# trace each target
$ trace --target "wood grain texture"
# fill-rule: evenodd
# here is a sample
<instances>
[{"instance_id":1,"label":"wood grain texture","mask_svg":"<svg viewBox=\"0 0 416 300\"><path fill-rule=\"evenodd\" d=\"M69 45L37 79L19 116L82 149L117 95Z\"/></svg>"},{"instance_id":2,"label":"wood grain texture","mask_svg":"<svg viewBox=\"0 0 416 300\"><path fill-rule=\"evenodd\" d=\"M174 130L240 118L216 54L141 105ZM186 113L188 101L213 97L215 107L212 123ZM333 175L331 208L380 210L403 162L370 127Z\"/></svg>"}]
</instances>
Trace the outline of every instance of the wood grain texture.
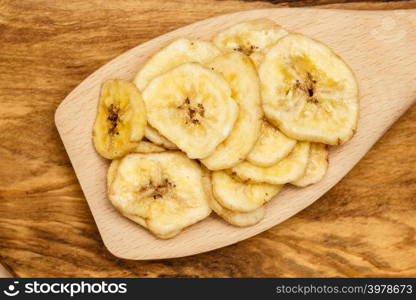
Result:
<instances>
[{"instance_id":1,"label":"wood grain texture","mask_svg":"<svg viewBox=\"0 0 416 300\"><path fill-rule=\"evenodd\" d=\"M293 276L416 276L415 234L416 190L416 154L415 131L416 108L412 108L341 182L311 207L277 227L244 242L205 254L180 259L138 262L117 259L105 250L53 123L54 111L63 98L90 73L106 62L138 44L171 30L214 15L240 10L276 6L271 3L226 1L200 1L192 3L184 1L164 1L163 7L156 1L127 1L110 3L102 1L74 1L58 4L51 1L0 1L0 34L2 38L0 54L0 99L2 116L0 122L0 261L15 276ZM416 7L414 0L401 3L349 4L348 8L389 8Z\"/></svg>"}]
</instances>

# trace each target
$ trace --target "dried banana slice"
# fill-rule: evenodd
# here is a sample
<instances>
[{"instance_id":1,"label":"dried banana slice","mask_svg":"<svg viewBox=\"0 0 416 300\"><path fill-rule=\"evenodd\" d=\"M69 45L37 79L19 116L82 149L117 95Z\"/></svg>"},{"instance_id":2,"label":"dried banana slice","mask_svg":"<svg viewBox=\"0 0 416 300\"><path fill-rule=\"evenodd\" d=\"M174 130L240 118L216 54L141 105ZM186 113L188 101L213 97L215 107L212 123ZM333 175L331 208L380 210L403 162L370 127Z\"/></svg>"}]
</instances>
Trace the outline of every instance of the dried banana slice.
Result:
<instances>
[{"instance_id":1,"label":"dried banana slice","mask_svg":"<svg viewBox=\"0 0 416 300\"><path fill-rule=\"evenodd\" d=\"M282 189L283 185L273 185L265 183L254 183L242 182L230 174L224 171L216 171L212 173L212 179L213 194L220 205L229 210L236 212L246 213L257 209L270 200Z\"/></svg>"},{"instance_id":2,"label":"dried banana slice","mask_svg":"<svg viewBox=\"0 0 416 300\"><path fill-rule=\"evenodd\" d=\"M263 122L260 135L255 145L247 156L246 160L252 164L261 167L268 167L273 165L288 155L292 151L296 144L296 140L291 139L287 137L276 128L264 120Z\"/></svg>"},{"instance_id":3,"label":"dried banana slice","mask_svg":"<svg viewBox=\"0 0 416 300\"><path fill-rule=\"evenodd\" d=\"M109 195L111 185L115 178L117 174L119 163L120 165L120 160L113 160L110 165L107 172L107 192ZM135 222L143 226L143 227L147 227L144 219L140 217L133 215L125 213L122 214L131 219Z\"/></svg>"},{"instance_id":4,"label":"dried banana slice","mask_svg":"<svg viewBox=\"0 0 416 300\"><path fill-rule=\"evenodd\" d=\"M230 27L216 35L213 40L214 44L222 51L228 51L232 50L241 52L249 56L257 66L261 61L267 48L276 43L279 39L288 34L286 30L285 30L274 22L268 19L257 19L252 21L242 22Z\"/></svg>"},{"instance_id":5,"label":"dried banana slice","mask_svg":"<svg viewBox=\"0 0 416 300\"><path fill-rule=\"evenodd\" d=\"M125 213L123 215L131 220L136 223L144 227L144 228L148 228L147 227L146 219L145 219L133 214ZM169 232L165 234L159 233L158 234L154 233L158 238L163 239L169 239L174 237L180 233L181 233L182 229L178 230L169 231Z\"/></svg>"},{"instance_id":6,"label":"dried banana slice","mask_svg":"<svg viewBox=\"0 0 416 300\"><path fill-rule=\"evenodd\" d=\"M134 82L142 92L149 82L156 77L171 70L172 69L182 64L190 62L195 62L203 64L207 63L217 56L221 54L220 50L215 47L212 43L200 40L183 38L180 38L173 41L159 51L149 59L147 61L135 77Z\"/></svg>"},{"instance_id":7,"label":"dried banana slice","mask_svg":"<svg viewBox=\"0 0 416 300\"><path fill-rule=\"evenodd\" d=\"M258 167L246 162L240 164L231 169L240 179L255 182L262 182L272 184L284 184L298 179L304 175L308 160L310 147L310 143L306 142L298 142L291 153L285 158L274 165L269 167Z\"/></svg>"},{"instance_id":8,"label":"dried banana slice","mask_svg":"<svg viewBox=\"0 0 416 300\"><path fill-rule=\"evenodd\" d=\"M186 157L183 153L175 152L163 152L150 154L130 154L126 156L119 162L116 174L110 186L109 198L112 203L122 214L143 226L160 238L169 238L175 235L185 228L207 217L211 211L209 207L207 196L202 185L202 172L200 166L195 162Z\"/></svg>"},{"instance_id":9,"label":"dried banana slice","mask_svg":"<svg viewBox=\"0 0 416 300\"><path fill-rule=\"evenodd\" d=\"M110 188L113 181L116 176L119 164L120 164L120 160L113 160L110 165L107 172L107 193L110 193ZM130 219L144 227L146 227L146 223L144 219L140 217L131 214L123 213L123 215L124 215Z\"/></svg>"},{"instance_id":10,"label":"dried banana slice","mask_svg":"<svg viewBox=\"0 0 416 300\"><path fill-rule=\"evenodd\" d=\"M206 168L203 174L202 181L204 188L208 198L209 204L211 208L216 214L222 218L227 222L232 225L240 227L244 227L254 225L261 221L265 215L265 208L266 207L262 206L252 211L247 213L235 212L231 210L225 208L218 203L213 194L212 187L210 170L209 172Z\"/></svg>"},{"instance_id":11,"label":"dried banana slice","mask_svg":"<svg viewBox=\"0 0 416 300\"><path fill-rule=\"evenodd\" d=\"M311 147L308 161L305 173L302 177L297 180L290 182L294 185L300 187L304 187L319 182L324 176L327 170L328 166L328 150L327 145L320 143L311 143Z\"/></svg>"},{"instance_id":12,"label":"dried banana slice","mask_svg":"<svg viewBox=\"0 0 416 300\"><path fill-rule=\"evenodd\" d=\"M229 168L243 161L254 145L259 137L263 114L261 104L260 91L257 72L250 59L244 55L239 53L229 53L216 58L207 66L211 69L222 74L231 87L232 97L237 103L239 107L239 112L238 117L230 134L222 143L218 145L214 152L206 158L200 161L210 170L217 170Z\"/></svg>"},{"instance_id":13,"label":"dried banana slice","mask_svg":"<svg viewBox=\"0 0 416 300\"><path fill-rule=\"evenodd\" d=\"M131 152L132 153L158 153L162 152L167 151L165 148L158 146L150 142L146 141L140 141L136 146Z\"/></svg>"},{"instance_id":14,"label":"dried banana slice","mask_svg":"<svg viewBox=\"0 0 416 300\"><path fill-rule=\"evenodd\" d=\"M127 81L121 80L108 80L102 86L100 98L98 106L97 114L93 129L93 141L95 148L100 155L108 159L112 159L121 157L133 149L136 143L142 139L144 133L144 129L147 121L145 107L141 96L135 85Z\"/></svg>"},{"instance_id":15,"label":"dried banana slice","mask_svg":"<svg viewBox=\"0 0 416 300\"><path fill-rule=\"evenodd\" d=\"M110 191L110 188L117 174L118 167L120 163L120 160L113 160L110 165L107 172L107 192L109 195ZM121 213L130 219L144 227L146 227L146 224L144 219L140 217L133 215L125 213Z\"/></svg>"},{"instance_id":16,"label":"dried banana slice","mask_svg":"<svg viewBox=\"0 0 416 300\"><path fill-rule=\"evenodd\" d=\"M222 76L196 63L186 63L152 80L143 92L143 97L147 111L149 123L164 136L175 144L191 158L205 158L213 153L218 145L228 137L238 116L239 108L231 96L231 90L228 84Z\"/></svg>"},{"instance_id":17,"label":"dried banana slice","mask_svg":"<svg viewBox=\"0 0 416 300\"><path fill-rule=\"evenodd\" d=\"M180 38L170 43L150 58L141 69L135 77L134 82L138 88L142 91L152 79L182 64L190 62L208 63L210 61L221 53L212 43L193 39ZM145 137L154 143L169 149L177 149L177 147L163 136L155 129L148 125L145 130Z\"/></svg>"},{"instance_id":18,"label":"dried banana slice","mask_svg":"<svg viewBox=\"0 0 416 300\"><path fill-rule=\"evenodd\" d=\"M113 181L116 176L120 160L113 160L108 170L107 175L107 193L110 193L110 188ZM122 214L133 221L144 227L146 227L146 222L144 218L131 214L124 212ZM167 239L176 235L180 232L180 230L178 231L174 231L162 236L161 238Z\"/></svg>"},{"instance_id":19,"label":"dried banana slice","mask_svg":"<svg viewBox=\"0 0 416 300\"><path fill-rule=\"evenodd\" d=\"M148 124L145 128L144 133L145 137L149 140L155 144L163 147L167 149L175 150L178 149L177 146L168 140L163 136L155 129L149 125Z\"/></svg>"},{"instance_id":20,"label":"dried banana slice","mask_svg":"<svg viewBox=\"0 0 416 300\"><path fill-rule=\"evenodd\" d=\"M336 145L344 143L352 137L357 125L358 111L358 86L353 73L343 60L324 44L299 34L290 34L279 40L267 53L259 69L262 89L263 106L266 117L286 135L295 139Z\"/></svg>"}]
</instances>

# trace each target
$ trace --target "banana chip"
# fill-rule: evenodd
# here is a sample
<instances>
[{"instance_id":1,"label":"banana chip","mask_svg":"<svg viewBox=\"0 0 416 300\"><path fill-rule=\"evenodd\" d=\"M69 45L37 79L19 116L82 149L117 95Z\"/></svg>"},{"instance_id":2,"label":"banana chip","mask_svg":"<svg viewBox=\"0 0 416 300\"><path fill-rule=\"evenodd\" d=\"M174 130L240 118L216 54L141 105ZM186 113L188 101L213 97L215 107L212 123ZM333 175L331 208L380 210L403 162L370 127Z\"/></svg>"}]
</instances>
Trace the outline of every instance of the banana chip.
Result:
<instances>
[{"instance_id":1,"label":"banana chip","mask_svg":"<svg viewBox=\"0 0 416 300\"><path fill-rule=\"evenodd\" d=\"M265 183L254 183L242 182L231 175L223 171L216 171L212 173L211 181L212 180L213 193L218 203L225 208L232 211L246 213L257 209L267 202L271 200L275 195L279 193L283 186L284 185L273 185Z\"/></svg>"},{"instance_id":2,"label":"banana chip","mask_svg":"<svg viewBox=\"0 0 416 300\"><path fill-rule=\"evenodd\" d=\"M100 98L98 106L97 115L93 129L93 141L95 148L100 155L108 159L120 158L134 148L137 142L141 140L143 136L146 123L146 113L144 104L141 96L135 85L127 81L121 80L108 80L102 86Z\"/></svg>"},{"instance_id":3,"label":"banana chip","mask_svg":"<svg viewBox=\"0 0 416 300\"><path fill-rule=\"evenodd\" d=\"M253 211L246 213L235 212L225 208L218 203L214 196L212 191L212 187L210 171L205 170L203 174L202 181L211 209L219 216L227 222L232 225L240 227L244 227L254 225L261 221L265 215L265 210L264 205L258 208Z\"/></svg>"},{"instance_id":4,"label":"banana chip","mask_svg":"<svg viewBox=\"0 0 416 300\"><path fill-rule=\"evenodd\" d=\"M171 70L172 69L182 64L190 62L195 62L203 64L207 63L217 56L221 54L220 50L215 47L212 43L204 41L193 39L180 38L173 41L151 57L140 70L136 76L134 82L141 92L143 91L150 81L156 77Z\"/></svg>"},{"instance_id":5,"label":"banana chip","mask_svg":"<svg viewBox=\"0 0 416 300\"><path fill-rule=\"evenodd\" d=\"M221 54L220 52L212 43L193 39L180 38L173 41L159 51L148 60L135 77L134 82L139 89L143 91L150 81L156 77L182 64L190 62L197 62L202 64L207 63L217 56ZM168 149L177 149L177 146L163 136L155 129L148 125L145 130L145 137L154 143Z\"/></svg>"},{"instance_id":6,"label":"banana chip","mask_svg":"<svg viewBox=\"0 0 416 300\"><path fill-rule=\"evenodd\" d=\"M358 111L358 86L353 73L343 60L323 44L299 34L290 34L279 40L267 53L259 69L262 89L263 107L266 117L286 135L294 139L336 145L344 143L352 137L357 125Z\"/></svg>"},{"instance_id":7,"label":"banana chip","mask_svg":"<svg viewBox=\"0 0 416 300\"><path fill-rule=\"evenodd\" d=\"M110 165L107 172L107 192L110 193L110 189L111 185L115 178L117 174L119 163L120 165L120 160L113 160ZM130 219L144 227L146 227L146 223L144 219L140 217L131 214L125 213L122 214L124 215ZM169 235L170 234L166 235L169 236Z\"/></svg>"},{"instance_id":8,"label":"banana chip","mask_svg":"<svg viewBox=\"0 0 416 300\"><path fill-rule=\"evenodd\" d=\"M250 152L247 157L247 161L254 165L261 167L268 167L273 165L288 155L292 151L296 144L296 140L291 139L287 137L276 128L265 121L263 121L260 136L257 141L255 145Z\"/></svg>"},{"instance_id":9,"label":"banana chip","mask_svg":"<svg viewBox=\"0 0 416 300\"><path fill-rule=\"evenodd\" d=\"M304 187L319 182L324 176L327 170L328 166L328 152L327 145L319 143L311 143L311 147L307 165L305 173L302 177L297 180L290 182L294 185L300 187Z\"/></svg>"},{"instance_id":10,"label":"banana chip","mask_svg":"<svg viewBox=\"0 0 416 300\"><path fill-rule=\"evenodd\" d=\"M121 160L113 160L110 165L107 171L107 191L109 194L110 187L117 173L118 168L120 161Z\"/></svg>"},{"instance_id":11,"label":"banana chip","mask_svg":"<svg viewBox=\"0 0 416 300\"><path fill-rule=\"evenodd\" d=\"M145 128L144 133L145 137L150 141L155 144L164 148L174 150L178 149L176 145L171 142L164 137L155 129L149 125L148 124Z\"/></svg>"},{"instance_id":12,"label":"banana chip","mask_svg":"<svg viewBox=\"0 0 416 300\"><path fill-rule=\"evenodd\" d=\"M127 217L145 227L160 238L170 238L185 228L207 217L210 213L208 200L202 185L202 171L198 164L179 152L164 152L151 154L129 154L120 161L115 175L109 175L110 179L109 199L117 210Z\"/></svg>"},{"instance_id":13,"label":"banana chip","mask_svg":"<svg viewBox=\"0 0 416 300\"><path fill-rule=\"evenodd\" d=\"M162 152L167 151L165 148L158 146L150 142L146 141L140 141L131 152L132 153L158 153Z\"/></svg>"},{"instance_id":14,"label":"banana chip","mask_svg":"<svg viewBox=\"0 0 416 300\"><path fill-rule=\"evenodd\" d=\"M230 168L244 160L256 142L260 134L261 120L263 114L261 106L260 89L256 70L249 58L242 54L238 53L230 53L217 57L208 66L213 70L222 74L231 87L232 97L237 103L239 107L239 112L238 117L230 134L215 150L216 151L201 161L209 170L217 170Z\"/></svg>"},{"instance_id":15,"label":"banana chip","mask_svg":"<svg viewBox=\"0 0 416 300\"><path fill-rule=\"evenodd\" d=\"M350 140L357 126L358 114L358 85L352 71L343 60L324 44L299 34L291 34L269 19L258 19L236 24L217 34L211 42L182 38L174 40L148 59L132 83L122 80L109 80L103 84L93 131L94 146L100 155L112 160L107 172L107 194L112 205L124 216L145 228L159 238L166 239L174 237L187 227L206 218L213 211L227 223L241 227L255 225L265 217L267 203L288 183L300 187L317 183L324 177L328 167L328 145L338 145Z\"/></svg>"},{"instance_id":16,"label":"banana chip","mask_svg":"<svg viewBox=\"0 0 416 300\"><path fill-rule=\"evenodd\" d=\"M239 23L221 32L214 37L213 41L216 46L223 51L232 51L230 50L241 52L250 57L257 66L262 61L265 51L272 45L276 43L279 39L288 34L288 32L271 20L267 19L257 19L255 20Z\"/></svg>"},{"instance_id":17,"label":"banana chip","mask_svg":"<svg viewBox=\"0 0 416 300\"><path fill-rule=\"evenodd\" d=\"M186 63L152 80L144 91L143 96L147 110L149 123L164 136L175 144L191 158L204 158L212 154L217 146L227 138L233 128L239 112L237 104L231 97L231 90L228 84L222 76L196 63Z\"/></svg>"},{"instance_id":18,"label":"banana chip","mask_svg":"<svg viewBox=\"0 0 416 300\"><path fill-rule=\"evenodd\" d=\"M255 182L274 184L284 184L298 179L304 175L308 161L310 147L310 143L306 142L298 142L292 152L288 156L272 166L268 167L258 167L246 162L240 164L231 169L241 180L247 180Z\"/></svg>"},{"instance_id":19,"label":"banana chip","mask_svg":"<svg viewBox=\"0 0 416 300\"><path fill-rule=\"evenodd\" d=\"M120 160L113 160L108 170L107 175L107 187L108 193L110 192L110 188L113 181L116 176L119 164L120 164ZM122 212L123 215L131 220L144 227L147 228L146 220L143 218L139 216L126 212ZM160 234L159 237L163 239L167 239L173 237L181 232L181 230L176 230L178 231L171 231L165 234Z\"/></svg>"}]
</instances>

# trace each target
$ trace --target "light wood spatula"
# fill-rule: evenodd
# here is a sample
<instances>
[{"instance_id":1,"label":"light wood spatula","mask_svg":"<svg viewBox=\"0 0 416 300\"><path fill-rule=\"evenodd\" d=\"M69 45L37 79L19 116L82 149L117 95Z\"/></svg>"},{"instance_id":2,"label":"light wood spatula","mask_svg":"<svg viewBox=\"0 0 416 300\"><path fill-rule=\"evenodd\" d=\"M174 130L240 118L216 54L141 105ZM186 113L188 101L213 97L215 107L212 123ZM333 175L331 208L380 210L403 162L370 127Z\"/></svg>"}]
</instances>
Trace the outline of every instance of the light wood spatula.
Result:
<instances>
[{"instance_id":1,"label":"light wood spatula","mask_svg":"<svg viewBox=\"0 0 416 300\"><path fill-rule=\"evenodd\" d=\"M340 180L354 166L400 115L404 113L416 100L416 10L386 11L355 11L308 9L268 9L242 12L211 18L179 29L145 43L124 53L96 71L69 94L56 111L56 124L104 242L108 249L116 256L131 259L156 259L186 256L220 248L248 238L284 221L313 203ZM360 118L357 132L351 141L339 147L332 147L330 151L330 166L324 179L319 183L303 189L287 187L268 204L266 216L258 225L245 228L238 228L228 225L213 214L202 222L192 226L171 240L158 240L138 225L121 216L107 200L105 175L109 162L98 156L93 147L91 135L101 83L107 79L113 78L132 79L145 60L168 42L179 37L190 37L208 40L216 33L236 23L257 18L270 18L290 31L302 33L319 40L328 45L348 63L356 74L360 88Z\"/></svg>"}]
</instances>

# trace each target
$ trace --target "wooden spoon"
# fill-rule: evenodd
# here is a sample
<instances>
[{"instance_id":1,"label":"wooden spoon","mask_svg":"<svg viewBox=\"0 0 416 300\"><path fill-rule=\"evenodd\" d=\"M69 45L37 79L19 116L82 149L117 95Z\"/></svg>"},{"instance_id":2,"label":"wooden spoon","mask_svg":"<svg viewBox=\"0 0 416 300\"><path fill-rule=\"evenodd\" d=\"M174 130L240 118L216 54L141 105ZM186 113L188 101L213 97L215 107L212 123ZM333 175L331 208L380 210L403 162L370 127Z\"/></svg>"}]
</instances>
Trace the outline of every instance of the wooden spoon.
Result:
<instances>
[{"instance_id":1,"label":"wooden spoon","mask_svg":"<svg viewBox=\"0 0 416 300\"><path fill-rule=\"evenodd\" d=\"M116 58L92 74L70 93L57 109L55 117L56 124L104 242L108 249L116 256L131 259L157 259L187 256L223 247L248 238L282 222L310 205L344 177L393 123L401 115L416 101L416 10L380 11L361 11L302 9L289 8L246 11L216 17L192 24L161 36L134 48ZM103 81L112 78L132 79L146 59L169 41L179 37L190 37L208 40L219 31L239 22L257 18L270 18L292 32L299 32L319 40L328 45L348 63L356 74L360 87L360 118L357 132L351 141L341 146L331 148L329 169L324 179L319 183L303 189L287 187L268 204L266 216L260 223L252 227L240 228L230 226L213 214L203 221L190 227L172 240L159 240L138 225L121 216L111 205L106 196L105 175L109 162L98 156L93 148L91 135L100 88Z\"/></svg>"}]
</instances>

